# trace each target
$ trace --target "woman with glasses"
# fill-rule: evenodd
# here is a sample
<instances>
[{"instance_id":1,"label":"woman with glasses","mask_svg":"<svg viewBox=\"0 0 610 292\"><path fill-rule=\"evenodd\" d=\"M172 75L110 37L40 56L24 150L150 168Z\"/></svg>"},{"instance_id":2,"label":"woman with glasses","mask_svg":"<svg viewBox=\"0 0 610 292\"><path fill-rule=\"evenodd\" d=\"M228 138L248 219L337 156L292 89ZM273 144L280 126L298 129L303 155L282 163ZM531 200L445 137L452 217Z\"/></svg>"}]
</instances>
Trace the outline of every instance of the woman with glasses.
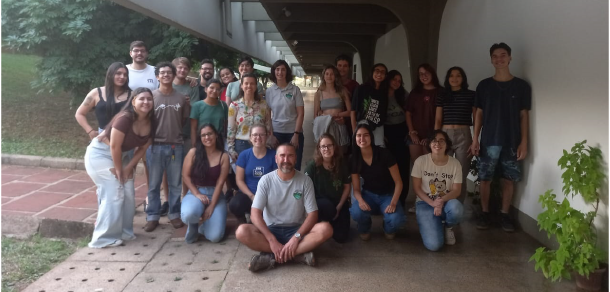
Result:
<instances>
[{"instance_id":1,"label":"woman with glasses","mask_svg":"<svg viewBox=\"0 0 610 292\"><path fill-rule=\"evenodd\" d=\"M367 124L361 124L356 127L353 142L353 153L351 161L351 175L353 190L352 204L350 211L353 220L357 222L357 228L361 239L365 241L370 240L371 215L378 214L383 214L383 227L386 239L394 239L396 232L407 221L403 208L399 203L399 198L403 186L397 164L394 158L388 150L373 144L374 138L373 132ZM361 177L364 182L361 184Z\"/></svg>"},{"instance_id":2,"label":"woman with glasses","mask_svg":"<svg viewBox=\"0 0 610 292\"><path fill-rule=\"evenodd\" d=\"M311 178L313 183L319 212L318 217L319 221L325 221L330 223L333 228L333 237L337 243L342 243L346 242L348 238L350 225L349 206L347 202L350 191L350 180L347 165L343 159L341 149L332 135L325 133L320 136L314 154L314 159L308 163L305 169L305 174Z\"/></svg>"},{"instance_id":3,"label":"woman with glasses","mask_svg":"<svg viewBox=\"0 0 610 292\"><path fill-rule=\"evenodd\" d=\"M228 151L232 161L233 162L237 161L239 154L245 150L251 147L250 142L250 128L255 124L263 124L267 129L268 134L272 132L270 115L270 111L266 101L262 99L257 95L256 88L256 77L252 74L244 74L241 80L241 87L239 97L236 101L233 101L229 107L228 122L228 138L227 136Z\"/></svg>"},{"instance_id":4,"label":"woman with glasses","mask_svg":"<svg viewBox=\"0 0 610 292\"><path fill-rule=\"evenodd\" d=\"M236 163L236 182L239 189L229 204L229 209L237 218L240 223L246 223L246 214L250 214L250 209L256 193L258 182L262 176L276 169L277 165L275 161L275 157L276 151L266 147L268 133L265 125L259 124L254 124L250 129L250 141L252 147L240 153Z\"/></svg>"},{"instance_id":5,"label":"woman with glasses","mask_svg":"<svg viewBox=\"0 0 610 292\"><path fill-rule=\"evenodd\" d=\"M463 216L463 205L456 199L460 196L462 181L462 170L459 161L448 154L452 146L452 142L447 134L441 130L436 130L431 133L428 146L430 153L417 158L412 169L413 189L417 196L416 203L416 216L424 246L431 251L438 251L444 244L453 245L456 241L452 227L460 223Z\"/></svg>"},{"instance_id":6,"label":"woman with glasses","mask_svg":"<svg viewBox=\"0 0 610 292\"><path fill-rule=\"evenodd\" d=\"M449 150L448 155L453 156L460 162L462 169L462 178L465 181L470 170L470 166L473 154L469 152L469 148L472 143L472 136L470 128L476 109L474 106L475 92L468 89L467 77L463 69L459 67L453 67L448 70L445 78L444 85L446 90L438 95L436 102L436 112L435 129L441 129L446 132L454 145ZM462 186L461 194L458 200L463 203L467 194L465 182Z\"/></svg>"},{"instance_id":7,"label":"woman with glasses","mask_svg":"<svg viewBox=\"0 0 610 292\"><path fill-rule=\"evenodd\" d=\"M182 177L189 190L182 200L181 211L181 220L188 226L185 238L186 243L194 243L202 233L210 242L219 242L224 236L227 214L226 200L221 192L229 171L229 157L225 154L223 141L219 133L212 124L205 124L199 132L200 136L195 147L190 150L186 156L182 171ZM200 218L204 222L199 226Z\"/></svg>"}]
</instances>

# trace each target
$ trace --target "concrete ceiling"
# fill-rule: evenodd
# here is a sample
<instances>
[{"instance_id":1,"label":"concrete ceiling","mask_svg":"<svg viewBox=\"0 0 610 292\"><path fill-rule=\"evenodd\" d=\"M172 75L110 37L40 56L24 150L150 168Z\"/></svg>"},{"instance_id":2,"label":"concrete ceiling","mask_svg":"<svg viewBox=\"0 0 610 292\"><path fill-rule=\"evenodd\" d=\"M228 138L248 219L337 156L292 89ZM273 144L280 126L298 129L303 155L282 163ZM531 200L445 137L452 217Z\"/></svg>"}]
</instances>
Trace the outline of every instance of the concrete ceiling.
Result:
<instances>
[{"instance_id":1,"label":"concrete ceiling","mask_svg":"<svg viewBox=\"0 0 610 292\"><path fill-rule=\"evenodd\" d=\"M311 75L320 74L325 64L333 64L336 56L343 53L350 55L354 53L363 51L366 53L374 51L375 44L378 38L402 23L392 12L385 8L374 4L301 3L294 1L283 3L260 1L268 16L274 22L279 34L289 47L306 73Z\"/></svg>"}]
</instances>

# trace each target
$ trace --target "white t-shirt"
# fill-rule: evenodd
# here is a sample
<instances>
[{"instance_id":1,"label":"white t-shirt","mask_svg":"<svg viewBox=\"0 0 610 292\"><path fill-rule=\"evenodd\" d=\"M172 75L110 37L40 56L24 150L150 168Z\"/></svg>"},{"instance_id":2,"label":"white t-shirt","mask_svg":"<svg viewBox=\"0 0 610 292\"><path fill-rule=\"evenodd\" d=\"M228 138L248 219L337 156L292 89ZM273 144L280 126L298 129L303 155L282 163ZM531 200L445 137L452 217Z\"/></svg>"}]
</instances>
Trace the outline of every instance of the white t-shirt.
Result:
<instances>
[{"instance_id":1,"label":"white t-shirt","mask_svg":"<svg viewBox=\"0 0 610 292\"><path fill-rule=\"evenodd\" d=\"M147 64L147 68L140 70L136 70L132 68L130 63L127 67L129 71L129 83L128 85L131 90L134 90L140 87L144 87L149 88L151 91L159 88L159 83L155 75L155 68L152 66Z\"/></svg>"},{"instance_id":2,"label":"white t-shirt","mask_svg":"<svg viewBox=\"0 0 610 292\"><path fill-rule=\"evenodd\" d=\"M422 179L422 190L432 199L439 195L442 197L447 192L451 190L454 183L462 183L462 170L461 165L457 159L450 156L448 162L442 166L438 166L433 162L431 154L419 156L414 163L411 175L414 177ZM422 201L418 196L415 201Z\"/></svg>"},{"instance_id":3,"label":"white t-shirt","mask_svg":"<svg viewBox=\"0 0 610 292\"><path fill-rule=\"evenodd\" d=\"M305 220L308 213L318 210L312 179L298 171L295 172L295 176L290 181L285 181L281 180L276 170L265 175L259 180L252 207L263 211L263 216L265 223L269 226L275 225L284 226L288 226L301 225Z\"/></svg>"},{"instance_id":4,"label":"white t-shirt","mask_svg":"<svg viewBox=\"0 0 610 292\"><path fill-rule=\"evenodd\" d=\"M272 112L272 124L274 132L283 133L293 133L295 130L297 119L297 107L304 106L303 96L299 88L291 83L289 83L284 89L280 89L276 84L267 89L265 97L266 101Z\"/></svg>"}]
</instances>

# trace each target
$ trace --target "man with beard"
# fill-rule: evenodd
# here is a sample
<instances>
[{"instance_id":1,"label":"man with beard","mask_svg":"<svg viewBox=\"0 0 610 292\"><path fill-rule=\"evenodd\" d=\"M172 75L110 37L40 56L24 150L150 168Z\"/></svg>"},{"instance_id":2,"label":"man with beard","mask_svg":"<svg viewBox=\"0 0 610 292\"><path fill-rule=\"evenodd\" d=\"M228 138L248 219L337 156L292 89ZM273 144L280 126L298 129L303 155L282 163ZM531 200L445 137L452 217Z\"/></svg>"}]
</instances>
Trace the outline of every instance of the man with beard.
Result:
<instances>
[{"instance_id":1,"label":"man with beard","mask_svg":"<svg viewBox=\"0 0 610 292\"><path fill-rule=\"evenodd\" d=\"M145 43L142 41L137 40L130 44L130 55L132 59L132 63L127 65L129 72L129 86L132 91L140 87L144 87L148 88L152 91L159 87L159 83L155 76L155 68L147 63L148 52Z\"/></svg>"},{"instance_id":2,"label":"man with beard","mask_svg":"<svg viewBox=\"0 0 610 292\"><path fill-rule=\"evenodd\" d=\"M311 266L315 266L315 259L312 251L332 236L333 232L332 228L328 222L316 223L318 219L318 210L315 198L313 183L309 177L295 170L296 156L296 148L292 145L287 143L279 146L275 157L278 169L265 175L260 179L251 209L251 217L252 224L241 224L236 231L236 238L251 249L261 253L252 257L248 269L253 272L273 268L276 262L281 264L293 260Z\"/></svg>"},{"instance_id":3,"label":"man with beard","mask_svg":"<svg viewBox=\"0 0 610 292\"><path fill-rule=\"evenodd\" d=\"M200 71L200 76L197 80L197 83L199 91L199 100L204 100L207 96L205 90L207 86L207 82L214 77L214 64L212 60L208 59L204 59L201 64Z\"/></svg>"}]
</instances>

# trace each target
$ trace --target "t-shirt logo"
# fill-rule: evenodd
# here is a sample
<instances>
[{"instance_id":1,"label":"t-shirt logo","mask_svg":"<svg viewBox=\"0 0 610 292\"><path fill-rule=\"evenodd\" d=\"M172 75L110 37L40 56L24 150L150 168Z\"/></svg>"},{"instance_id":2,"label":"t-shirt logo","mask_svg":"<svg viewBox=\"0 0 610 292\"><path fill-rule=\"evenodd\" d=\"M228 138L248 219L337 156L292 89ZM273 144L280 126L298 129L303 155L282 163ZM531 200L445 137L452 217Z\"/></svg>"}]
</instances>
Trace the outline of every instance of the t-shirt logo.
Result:
<instances>
[{"instance_id":1,"label":"t-shirt logo","mask_svg":"<svg viewBox=\"0 0 610 292\"><path fill-rule=\"evenodd\" d=\"M289 93L288 92L285 96L287 97L285 98L292 99L293 95Z\"/></svg>"},{"instance_id":2,"label":"t-shirt logo","mask_svg":"<svg viewBox=\"0 0 610 292\"><path fill-rule=\"evenodd\" d=\"M262 177L264 173L264 166L258 166L253 169L253 176L256 177Z\"/></svg>"},{"instance_id":3,"label":"t-shirt logo","mask_svg":"<svg viewBox=\"0 0 610 292\"><path fill-rule=\"evenodd\" d=\"M154 80L152 79L147 79L147 82L150 83L154 83Z\"/></svg>"},{"instance_id":4,"label":"t-shirt logo","mask_svg":"<svg viewBox=\"0 0 610 292\"><path fill-rule=\"evenodd\" d=\"M428 102L430 100L430 96L425 96L424 99L425 102Z\"/></svg>"},{"instance_id":5,"label":"t-shirt logo","mask_svg":"<svg viewBox=\"0 0 610 292\"><path fill-rule=\"evenodd\" d=\"M302 193L300 192L294 192L293 195L296 200L300 200L302 197Z\"/></svg>"}]
</instances>

